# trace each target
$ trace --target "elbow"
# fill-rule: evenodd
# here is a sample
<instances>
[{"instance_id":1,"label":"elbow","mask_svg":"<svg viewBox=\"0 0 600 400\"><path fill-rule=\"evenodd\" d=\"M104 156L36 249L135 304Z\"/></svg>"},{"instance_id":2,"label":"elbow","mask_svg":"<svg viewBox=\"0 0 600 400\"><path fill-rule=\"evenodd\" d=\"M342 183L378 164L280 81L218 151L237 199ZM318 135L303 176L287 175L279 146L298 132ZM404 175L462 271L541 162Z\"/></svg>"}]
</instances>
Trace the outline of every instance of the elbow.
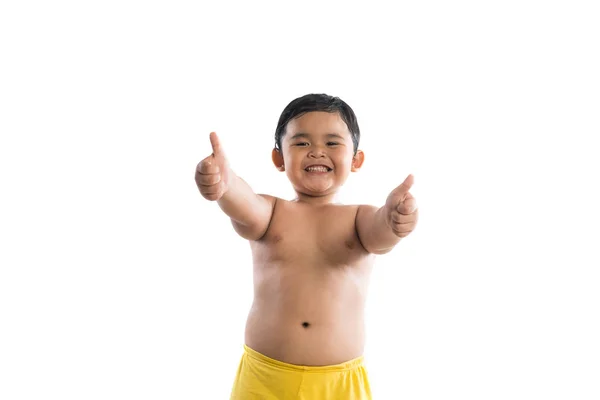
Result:
<instances>
[{"instance_id":1,"label":"elbow","mask_svg":"<svg viewBox=\"0 0 600 400\"><path fill-rule=\"evenodd\" d=\"M236 232L243 238L250 241L254 241L258 240L262 238L266 232L266 229L257 223L253 223L246 225L240 223L236 221L232 220L232 224Z\"/></svg>"}]
</instances>

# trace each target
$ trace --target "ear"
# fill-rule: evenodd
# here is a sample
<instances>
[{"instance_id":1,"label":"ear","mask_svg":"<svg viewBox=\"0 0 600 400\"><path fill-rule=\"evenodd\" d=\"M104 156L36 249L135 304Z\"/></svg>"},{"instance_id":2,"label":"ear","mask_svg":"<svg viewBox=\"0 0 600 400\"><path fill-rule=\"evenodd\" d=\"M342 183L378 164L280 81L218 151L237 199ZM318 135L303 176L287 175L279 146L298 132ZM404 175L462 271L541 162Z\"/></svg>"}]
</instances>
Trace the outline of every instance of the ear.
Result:
<instances>
[{"instance_id":1,"label":"ear","mask_svg":"<svg viewBox=\"0 0 600 400\"><path fill-rule=\"evenodd\" d=\"M360 150L358 150L352 161L351 172L358 172L362 165L364 161L364 152Z\"/></svg>"},{"instance_id":2,"label":"ear","mask_svg":"<svg viewBox=\"0 0 600 400\"><path fill-rule=\"evenodd\" d=\"M275 147L272 151L272 160L276 168L280 171L284 171L285 169L283 157L280 151L276 148Z\"/></svg>"}]
</instances>

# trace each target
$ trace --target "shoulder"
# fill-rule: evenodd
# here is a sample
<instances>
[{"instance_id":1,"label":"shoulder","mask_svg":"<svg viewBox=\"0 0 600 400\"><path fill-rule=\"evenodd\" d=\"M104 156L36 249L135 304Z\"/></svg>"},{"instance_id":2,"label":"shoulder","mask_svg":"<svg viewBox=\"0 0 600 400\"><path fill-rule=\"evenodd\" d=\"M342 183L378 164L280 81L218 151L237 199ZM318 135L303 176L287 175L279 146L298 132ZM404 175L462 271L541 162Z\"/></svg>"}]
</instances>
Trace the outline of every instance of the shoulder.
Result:
<instances>
[{"instance_id":1,"label":"shoulder","mask_svg":"<svg viewBox=\"0 0 600 400\"><path fill-rule=\"evenodd\" d=\"M380 208L373 205L367 204L362 204L355 206L359 209L357 210L366 211L376 211Z\"/></svg>"},{"instance_id":2,"label":"shoulder","mask_svg":"<svg viewBox=\"0 0 600 400\"><path fill-rule=\"evenodd\" d=\"M352 204L334 204L327 207L332 212L337 213L341 213L345 215L351 215L354 219L360 214L368 214L376 212L378 208L370 205Z\"/></svg>"},{"instance_id":3,"label":"shoulder","mask_svg":"<svg viewBox=\"0 0 600 400\"><path fill-rule=\"evenodd\" d=\"M355 220L355 224L357 232L359 236L365 231L367 230L376 214L379 208L371 205L366 205L358 205L356 211Z\"/></svg>"},{"instance_id":4,"label":"shoulder","mask_svg":"<svg viewBox=\"0 0 600 400\"><path fill-rule=\"evenodd\" d=\"M378 211L379 207L378 207L371 205L366 204L356 205L357 209L357 218L359 216L358 215L365 216L371 215Z\"/></svg>"}]
</instances>

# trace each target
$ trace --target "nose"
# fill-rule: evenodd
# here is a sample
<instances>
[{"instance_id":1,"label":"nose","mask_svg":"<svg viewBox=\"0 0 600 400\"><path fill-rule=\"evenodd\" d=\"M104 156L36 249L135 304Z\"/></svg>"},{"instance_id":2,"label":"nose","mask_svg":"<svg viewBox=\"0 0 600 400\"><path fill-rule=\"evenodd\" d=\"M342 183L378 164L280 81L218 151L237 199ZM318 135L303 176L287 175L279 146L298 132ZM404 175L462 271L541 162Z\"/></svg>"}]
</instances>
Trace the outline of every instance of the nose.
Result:
<instances>
[{"instance_id":1,"label":"nose","mask_svg":"<svg viewBox=\"0 0 600 400\"><path fill-rule=\"evenodd\" d=\"M308 156L312 158L321 158L325 156L325 149L320 146L315 146L314 148L310 150Z\"/></svg>"}]
</instances>

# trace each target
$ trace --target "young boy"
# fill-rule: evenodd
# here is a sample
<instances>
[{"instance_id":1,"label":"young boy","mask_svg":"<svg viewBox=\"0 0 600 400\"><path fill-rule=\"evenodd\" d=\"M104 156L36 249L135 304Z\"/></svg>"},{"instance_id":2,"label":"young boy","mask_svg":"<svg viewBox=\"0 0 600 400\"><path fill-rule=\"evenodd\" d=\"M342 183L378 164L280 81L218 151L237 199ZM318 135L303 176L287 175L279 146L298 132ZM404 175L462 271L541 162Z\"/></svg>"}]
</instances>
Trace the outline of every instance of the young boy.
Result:
<instances>
[{"instance_id":1,"label":"young boy","mask_svg":"<svg viewBox=\"0 0 600 400\"><path fill-rule=\"evenodd\" d=\"M334 202L335 195L351 173L360 170L365 155L358 148L360 132L354 111L341 99L322 94L310 94L294 100L283 110L276 129L272 160L278 170L285 172L298 197L291 201L255 192L229 168L226 156L215 132L210 134L213 153L197 165L195 180L202 196L216 203L231 219L235 231L250 242L253 258L254 298L246 325L244 349L230 399L311 399L372 399L363 357L365 339L364 310L369 278L375 255L387 253L416 227L418 213L415 200L409 192L413 182L412 175L391 192L382 208L365 205L342 205Z\"/></svg>"}]
</instances>

